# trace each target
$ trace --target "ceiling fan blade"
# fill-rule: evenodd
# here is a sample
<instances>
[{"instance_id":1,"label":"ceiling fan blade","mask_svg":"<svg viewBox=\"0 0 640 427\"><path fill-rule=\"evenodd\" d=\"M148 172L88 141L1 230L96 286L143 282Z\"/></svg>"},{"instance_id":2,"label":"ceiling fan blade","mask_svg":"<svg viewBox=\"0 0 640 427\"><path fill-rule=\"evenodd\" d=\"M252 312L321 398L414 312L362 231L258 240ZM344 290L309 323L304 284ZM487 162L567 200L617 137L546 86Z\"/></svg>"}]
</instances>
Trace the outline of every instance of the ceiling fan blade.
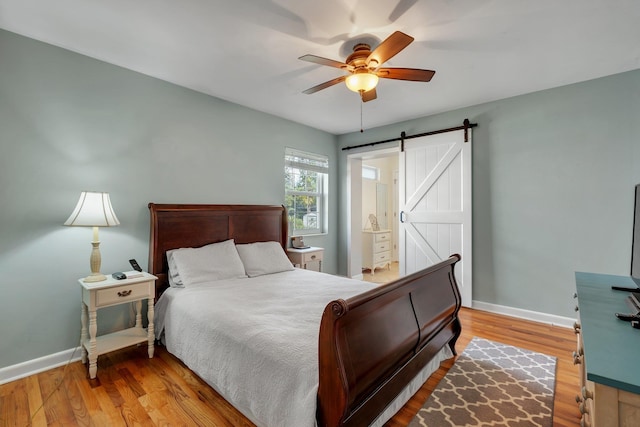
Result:
<instances>
[{"instance_id":1,"label":"ceiling fan blade","mask_svg":"<svg viewBox=\"0 0 640 427\"><path fill-rule=\"evenodd\" d=\"M367 58L366 63L369 67L374 69L378 67L401 51L411 43L415 39L412 37L399 31L396 31L376 47ZM370 62L374 61L374 63Z\"/></svg>"},{"instance_id":2,"label":"ceiling fan blade","mask_svg":"<svg viewBox=\"0 0 640 427\"><path fill-rule=\"evenodd\" d=\"M362 102L367 102L376 99L377 97L376 89L374 88L366 92L362 92L361 94Z\"/></svg>"},{"instance_id":3,"label":"ceiling fan blade","mask_svg":"<svg viewBox=\"0 0 640 427\"><path fill-rule=\"evenodd\" d=\"M339 77L331 80L320 84L303 91L303 93L308 94L312 94L319 91L339 83L344 81L345 80L347 76L341 76Z\"/></svg>"},{"instance_id":4,"label":"ceiling fan blade","mask_svg":"<svg viewBox=\"0 0 640 427\"><path fill-rule=\"evenodd\" d=\"M310 62L321 65L329 66L341 69L347 70L351 70L352 67L345 63L325 58L309 54L307 54L297 58L304 61Z\"/></svg>"},{"instance_id":5,"label":"ceiling fan blade","mask_svg":"<svg viewBox=\"0 0 640 427\"><path fill-rule=\"evenodd\" d=\"M417 0L399 0L398 4L395 7L391 13L388 18L390 22L394 22L403 15L413 6L417 3Z\"/></svg>"},{"instance_id":6,"label":"ceiling fan blade","mask_svg":"<svg viewBox=\"0 0 640 427\"><path fill-rule=\"evenodd\" d=\"M381 68L376 71L377 77L383 78L403 80L423 82L429 82L436 72L432 70L415 69L411 68Z\"/></svg>"}]
</instances>

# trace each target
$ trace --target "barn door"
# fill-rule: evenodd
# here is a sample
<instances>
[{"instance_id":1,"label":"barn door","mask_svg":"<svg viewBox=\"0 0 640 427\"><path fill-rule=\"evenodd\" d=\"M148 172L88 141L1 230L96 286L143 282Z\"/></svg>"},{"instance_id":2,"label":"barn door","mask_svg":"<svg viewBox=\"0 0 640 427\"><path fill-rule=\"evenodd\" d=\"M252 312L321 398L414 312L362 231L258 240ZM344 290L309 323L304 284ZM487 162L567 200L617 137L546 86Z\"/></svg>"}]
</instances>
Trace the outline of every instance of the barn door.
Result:
<instances>
[{"instance_id":1,"label":"barn door","mask_svg":"<svg viewBox=\"0 0 640 427\"><path fill-rule=\"evenodd\" d=\"M471 228L472 224L471 185L471 130L468 129L468 142L464 142L464 130L456 131L404 140L404 149L400 154L399 200L400 204L400 222L399 239L400 275L406 275L427 267L447 258L454 253L462 255L462 261L457 264L455 273L462 297L462 305L471 307L472 295L471 271L472 261Z\"/></svg>"}]
</instances>

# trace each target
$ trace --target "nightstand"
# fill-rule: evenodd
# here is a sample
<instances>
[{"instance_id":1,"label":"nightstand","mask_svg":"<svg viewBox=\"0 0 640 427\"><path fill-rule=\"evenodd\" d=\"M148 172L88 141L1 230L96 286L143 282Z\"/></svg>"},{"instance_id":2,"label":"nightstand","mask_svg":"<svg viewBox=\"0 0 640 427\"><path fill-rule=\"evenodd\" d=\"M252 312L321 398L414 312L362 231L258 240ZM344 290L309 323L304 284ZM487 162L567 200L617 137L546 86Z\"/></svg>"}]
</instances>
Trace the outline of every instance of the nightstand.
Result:
<instances>
[{"instance_id":1,"label":"nightstand","mask_svg":"<svg viewBox=\"0 0 640 427\"><path fill-rule=\"evenodd\" d=\"M85 284L84 279L79 279L82 292L81 337L82 359L83 364L89 361L89 375L91 379L95 379L97 372L97 359L99 355L136 344L147 342L149 359L153 357L154 351L154 301L156 276L143 272L141 277L119 280L114 279L109 276L107 280ZM97 309L131 302L135 302L135 326L109 334L97 336ZM146 330L142 326L142 302L145 298L148 302L148 326Z\"/></svg>"},{"instance_id":2,"label":"nightstand","mask_svg":"<svg viewBox=\"0 0 640 427\"><path fill-rule=\"evenodd\" d=\"M319 247L311 247L302 249L296 248L287 248L287 254L289 258L293 264L302 268L316 271L321 272L322 270L322 265L323 255L324 249ZM313 268L308 268L310 262L314 264L317 262L317 269Z\"/></svg>"}]
</instances>

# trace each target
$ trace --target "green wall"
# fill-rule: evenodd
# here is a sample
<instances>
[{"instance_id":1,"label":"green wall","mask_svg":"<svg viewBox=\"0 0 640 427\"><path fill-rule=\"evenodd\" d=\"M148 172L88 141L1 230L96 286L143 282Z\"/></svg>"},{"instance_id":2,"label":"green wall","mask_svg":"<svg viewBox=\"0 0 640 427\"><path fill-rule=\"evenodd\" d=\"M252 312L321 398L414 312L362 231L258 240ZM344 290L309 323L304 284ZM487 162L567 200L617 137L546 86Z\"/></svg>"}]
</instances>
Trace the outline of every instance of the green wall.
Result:
<instances>
[{"instance_id":1,"label":"green wall","mask_svg":"<svg viewBox=\"0 0 640 427\"><path fill-rule=\"evenodd\" d=\"M479 126L473 130L473 300L482 302L567 317L575 317L573 295L575 288L573 273L577 270L629 275L634 186L640 182L640 69L622 74L493 102L338 137L340 147L398 137L403 130L409 135L461 125L466 117ZM340 223L339 272L346 272L346 223ZM346 180L346 151L340 150L340 180ZM346 217L346 191L340 195L341 217Z\"/></svg>"},{"instance_id":2,"label":"green wall","mask_svg":"<svg viewBox=\"0 0 640 427\"><path fill-rule=\"evenodd\" d=\"M63 226L83 190L108 191L121 226L100 229L102 272L129 270L128 259L136 258L145 269L148 257L149 222L148 203L215 203L282 204L284 199L284 147L288 146L327 155L333 175L337 165L336 136L205 95L5 31L0 31L0 231L0 282L4 296L0 300L0 368L72 348L80 341L80 289L77 279L88 274L92 234L90 228ZM323 270L336 272L336 230L338 181L333 178L330 182L330 212L329 235L306 239L309 243L327 248ZM98 312L99 333L129 323L129 310L113 308Z\"/></svg>"},{"instance_id":3,"label":"green wall","mask_svg":"<svg viewBox=\"0 0 640 427\"><path fill-rule=\"evenodd\" d=\"M80 328L80 290L76 279L88 274L91 230L62 226L83 190L109 191L121 226L101 229L102 272L130 269L126 260L134 256L146 268L148 252L148 203L283 203L283 153L286 146L329 155L331 165L329 234L304 240L326 248L324 270L346 274L346 154L339 147L398 136L402 130L410 134L459 125L465 117L480 125L473 131L474 263L474 300L569 317L573 316L574 270L624 274L629 271L632 215L632 187L640 181L640 70L578 84L494 102L339 137L233 104L8 32L0 31L0 274L3 296L0 300L0 368L70 349L78 343ZM130 312L116 308L99 312L100 333L129 323Z\"/></svg>"}]
</instances>

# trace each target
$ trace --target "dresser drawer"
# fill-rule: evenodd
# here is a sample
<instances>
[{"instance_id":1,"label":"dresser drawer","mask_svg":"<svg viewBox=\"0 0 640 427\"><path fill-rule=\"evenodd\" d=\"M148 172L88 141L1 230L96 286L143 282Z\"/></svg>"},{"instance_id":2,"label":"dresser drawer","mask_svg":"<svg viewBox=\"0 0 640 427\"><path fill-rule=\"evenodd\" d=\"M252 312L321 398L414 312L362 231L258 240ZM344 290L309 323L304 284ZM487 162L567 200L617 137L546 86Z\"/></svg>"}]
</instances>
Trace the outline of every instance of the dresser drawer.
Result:
<instances>
[{"instance_id":1,"label":"dresser drawer","mask_svg":"<svg viewBox=\"0 0 640 427\"><path fill-rule=\"evenodd\" d=\"M384 233L376 233L375 236L375 240L374 238L375 243L391 241L391 234L390 232L386 232Z\"/></svg>"},{"instance_id":2,"label":"dresser drawer","mask_svg":"<svg viewBox=\"0 0 640 427\"><path fill-rule=\"evenodd\" d=\"M390 250L390 242L386 241L388 242L384 242L376 243L374 245L374 253L378 253L388 251Z\"/></svg>"},{"instance_id":3,"label":"dresser drawer","mask_svg":"<svg viewBox=\"0 0 640 427\"><path fill-rule=\"evenodd\" d=\"M389 261L391 257L389 251L385 251L387 252L383 252L374 254L373 259L374 263L387 262Z\"/></svg>"},{"instance_id":4,"label":"dresser drawer","mask_svg":"<svg viewBox=\"0 0 640 427\"><path fill-rule=\"evenodd\" d=\"M96 307L101 307L125 302L138 300L149 296L150 282L143 282L97 290L96 293L96 302L95 300Z\"/></svg>"}]
</instances>

